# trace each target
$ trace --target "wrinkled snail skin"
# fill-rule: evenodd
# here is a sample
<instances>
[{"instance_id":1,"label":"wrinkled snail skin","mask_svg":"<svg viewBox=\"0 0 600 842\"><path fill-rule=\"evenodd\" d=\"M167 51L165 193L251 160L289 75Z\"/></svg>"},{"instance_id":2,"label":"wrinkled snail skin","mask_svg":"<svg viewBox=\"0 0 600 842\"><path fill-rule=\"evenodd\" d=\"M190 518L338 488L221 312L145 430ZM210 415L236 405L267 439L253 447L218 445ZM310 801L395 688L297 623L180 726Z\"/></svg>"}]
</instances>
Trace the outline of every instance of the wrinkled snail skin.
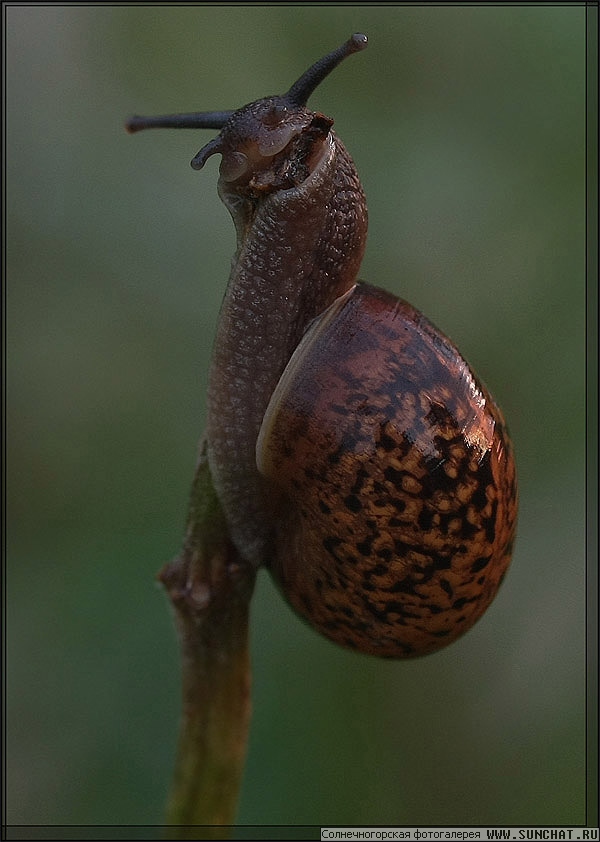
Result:
<instances>
[{"instance_id":1,"label":"wrinkled snail skin","mask_svg":"<svg viewBox=\"0 0 600 842\"><path fill-rule=\"evenodd\" d=\"M238 233L238 246L220 315L209 380L207 434L209 463L218 495L226 514L232 538L245 559L258 566L268 560L274 527L268 489L257 469L255 452L257 439L268 402L292 354L310 322L354 283L364 251L367 222L364 196L352 161L338 138L330 131L311 140L316 153L316 165L300 184L277 188L279 159L261 173L260 192L251 184L229 183L221 176L218 190L233 217ZM292 150L286 147L278 157L293 171Z\"/></svg>"},{"instance_id":2,"label":"wrinkled snail skin","mask_svg":"<svg viewBox=\"0 0 600 842\"><path fill-rule=\"evenodd\" d=\"M383 657L408 658L437 651L467 631L492 603L510 562L517 518L517 485L512 447L500 409L449 339L410 304L376 287L356 281L366 241L367 215L365 198L352 160L331 127L332 119L304 107L314 88L342 59L366 45L366 37L357 35L308 69L285 95L257 101L237 111L130 120L129 130L159 126L217 127L221 133L201 150L191 164L200 169L211 154L222 154L218 192L236 224L237 247L220 315L209 378L207 444L210 469L233 543L247 564L267 567L292 608L318 631L342 646Z\"/></svg>"}]
</instances>

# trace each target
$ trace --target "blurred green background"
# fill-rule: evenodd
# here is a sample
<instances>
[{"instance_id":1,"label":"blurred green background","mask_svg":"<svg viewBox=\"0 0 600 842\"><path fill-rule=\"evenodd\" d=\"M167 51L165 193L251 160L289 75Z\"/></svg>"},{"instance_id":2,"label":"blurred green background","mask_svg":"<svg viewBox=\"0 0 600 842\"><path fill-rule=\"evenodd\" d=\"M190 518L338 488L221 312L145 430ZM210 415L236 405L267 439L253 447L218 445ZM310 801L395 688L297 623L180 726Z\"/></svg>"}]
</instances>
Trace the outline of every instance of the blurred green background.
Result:
<instances>
[{"instance_id":1,"label":"blurred green background","mask_svg":"<svg viewBox=\"0 0 600 842\"><path fill-rule=\"evenodd\" d=\"M514 436L520 477L520 526L513 566L493 607L469 635L440 653L414 662L386 662L346 652L321 639L292 614L263 573L253 603L254 715L239 820L249 824L526 824L585 823L585 247L585 7L123 6L12 6L7 11L8 636L8 819L10 823L159 824L172 767L179 710L179 655L169 607L153 575L180 547L197 442L204 424L206 374L214 328L234 246L233 225L216 195L217 157L195 174L188 162L211 134L167 131L128 137L122 123L128 114L233 108L264 95L285 91L309 64L358 30L369 34L370 49L344 63L314 94L310 105L332 116L361 173L369 203L370 237L361 277L396 292L416 305L454 340L502 405Z\"/></svg>"}]
</instances>

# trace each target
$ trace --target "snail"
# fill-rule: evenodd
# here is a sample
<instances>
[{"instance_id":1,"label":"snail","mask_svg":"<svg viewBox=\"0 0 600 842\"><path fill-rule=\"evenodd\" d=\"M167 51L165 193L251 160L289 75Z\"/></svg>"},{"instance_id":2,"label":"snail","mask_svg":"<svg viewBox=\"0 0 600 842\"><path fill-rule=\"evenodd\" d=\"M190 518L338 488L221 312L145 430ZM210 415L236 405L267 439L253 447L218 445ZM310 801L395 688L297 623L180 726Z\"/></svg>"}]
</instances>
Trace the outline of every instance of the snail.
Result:
<instances>
[{"instance_id":1,"label":"snail","mask_svg":"<svg viewBox=\"0 0 600 842\"><path fill-rule=\"evenodd\" d=\"M495 597L511 558L517 514L517 489L513 450L501 411L451 341L414 307L380 288L357 280L367 236L366 200L353 161L332 128L333 119L306 107L312 92L343 59L367 46L366 36L357 34L312 65L284 95L263 98L234 111L130 118L128 131L159 127L219 129L219 133L190 162L199 171L212 154L221 154L218 193L233 218L238 242L219 319L209 377L206 441L210 470L233 544L246 564L267 567L288 602L314 628L340 645L382 657L407 658L434 652L459 637L479 619Z\"/></svg>"}]
</instances>

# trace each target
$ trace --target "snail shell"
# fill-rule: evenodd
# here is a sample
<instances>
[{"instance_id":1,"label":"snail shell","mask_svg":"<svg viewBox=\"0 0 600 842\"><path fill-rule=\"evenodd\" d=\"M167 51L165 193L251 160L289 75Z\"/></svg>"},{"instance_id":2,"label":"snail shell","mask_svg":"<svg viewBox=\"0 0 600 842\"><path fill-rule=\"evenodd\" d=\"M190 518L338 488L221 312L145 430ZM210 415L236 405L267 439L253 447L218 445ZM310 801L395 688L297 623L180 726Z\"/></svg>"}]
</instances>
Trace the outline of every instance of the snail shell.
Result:
<instances>
[{"instance_id":1,"label":"snail shell","mask_svg":"<svg viewBox=\"0 0 600 842\"><path fill-rule=\"evenodd\" d=\"M470 628L492 602L510 561L516 523L517 491L512 447L500 411L453 344L409 303L356 279L366 242L367 214L363 190L351 157L332 128L332 119L306 108L308 97L340 60L366 46L366 36L357 35L310 67L284 95L264 98L235 111L130 119L129 131L152 127L218 128L221 132L194 157L191 165L199 170L213 153L221 153L219 195L232 214L238 244L218 324L208 391L207 452L213 483L239 556L251 566L267 566L292 607L318 630L337 643L370 654L400 658L426 654L446 645Z\"/></svg>"},{"instance_id":2,"label":"snail shell","mask_svg":"<svg viewBox=\"0 0 600 842\"><path fill-rule=\"evenodd\" d=\"M342 645L380 656L405 657L429 653L455 640L481 616L495 596L511 558L516 512L516 481L512 450L501 413L452 343L410 304L369 285L358 284L312 325L295 352L271 399L257 445L258 470L278 489L277 544L270 569L292 607L322 633Z\"/></svg>"}]
</instances>

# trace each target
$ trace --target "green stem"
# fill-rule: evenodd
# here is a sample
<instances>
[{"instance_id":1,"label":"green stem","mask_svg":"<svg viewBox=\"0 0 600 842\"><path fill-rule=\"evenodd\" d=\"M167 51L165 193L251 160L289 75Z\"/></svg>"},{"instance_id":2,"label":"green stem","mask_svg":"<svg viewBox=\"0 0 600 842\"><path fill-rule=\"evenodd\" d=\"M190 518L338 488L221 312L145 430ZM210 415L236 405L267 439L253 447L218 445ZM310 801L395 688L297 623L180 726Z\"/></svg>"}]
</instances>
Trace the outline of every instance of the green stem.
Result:
<instances>
[{"instance_id":1,"label":"green stem","mask_svg":"<svg viewBox=\"0 0 600 842\"><path fill-rule=\"evenodd\" d=\"M248 630L249 606L255 579L255 570L242 563L229 539L224 518L213 488L207 463L203 453L194 478L185 544L181 554L158 574L174 606L182 653L182 715L175 772L167 812L168 835L173 839L227 838L227 827L234 823L245 758L250 716L250 668Z\"/></svg>"}]
</instances>

